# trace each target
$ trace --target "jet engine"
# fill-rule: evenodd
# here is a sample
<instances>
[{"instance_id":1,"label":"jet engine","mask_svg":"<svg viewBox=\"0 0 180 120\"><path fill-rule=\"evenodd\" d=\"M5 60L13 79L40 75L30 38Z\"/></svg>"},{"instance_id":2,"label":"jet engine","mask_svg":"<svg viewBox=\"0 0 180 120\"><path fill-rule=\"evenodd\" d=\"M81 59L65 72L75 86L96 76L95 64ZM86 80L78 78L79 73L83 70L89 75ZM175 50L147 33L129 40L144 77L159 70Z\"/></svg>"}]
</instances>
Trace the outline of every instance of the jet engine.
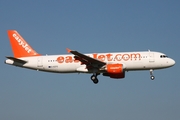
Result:
<instances>
[{"instance_id":1,"label":"jet engine","mask_svg":"<svg viewBox=\"0 0 180 120\"><path fill-rule=\"evenodd\" d=\"M107 64L106 66L106 70L107 72L102 74L105 76L109 76L111 78L118 78L116 79L120 78L124 78L125 76L125 71L123 69L123 64Z\"/></svg>"}]
</instances>

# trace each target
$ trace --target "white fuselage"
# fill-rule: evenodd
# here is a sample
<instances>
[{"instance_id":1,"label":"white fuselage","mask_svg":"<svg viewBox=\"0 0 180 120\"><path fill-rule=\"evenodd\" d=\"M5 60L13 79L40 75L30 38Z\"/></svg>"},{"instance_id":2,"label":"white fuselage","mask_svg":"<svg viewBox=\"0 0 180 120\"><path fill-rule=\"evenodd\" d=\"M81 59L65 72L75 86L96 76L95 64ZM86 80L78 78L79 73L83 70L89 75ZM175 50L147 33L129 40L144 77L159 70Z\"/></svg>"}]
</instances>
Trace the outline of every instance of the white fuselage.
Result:
<instances>
[{"instance_id":1,"label":"white fuselage","mask_svg":"<svg viewBox=\"0 0 180 120\"><path fill-rule=\"evenodd\" d=\"M142 70L157 69L161 69L173 66L176 62L172 59L167 57L165 54L158 52L146 51L148 52L128 52L104 53L84 54L86 55L104 62L108 64L123 64L123 68L125 71ZM18 58L27 62L28 63L22 64L17 63L12 60L8 59L4 63L9 64L21 67L37 70L49 72L64 73L72 73L79 72L90 73L93 71L88 71L88 69L86 69L86 65L81 63L80 61L74 59L74 55L66 54L68 55L52 55L40 56L26 57ZM103 70L101 71L100 69L99 73L103 72Z\"/></svg>"}]
</instances>

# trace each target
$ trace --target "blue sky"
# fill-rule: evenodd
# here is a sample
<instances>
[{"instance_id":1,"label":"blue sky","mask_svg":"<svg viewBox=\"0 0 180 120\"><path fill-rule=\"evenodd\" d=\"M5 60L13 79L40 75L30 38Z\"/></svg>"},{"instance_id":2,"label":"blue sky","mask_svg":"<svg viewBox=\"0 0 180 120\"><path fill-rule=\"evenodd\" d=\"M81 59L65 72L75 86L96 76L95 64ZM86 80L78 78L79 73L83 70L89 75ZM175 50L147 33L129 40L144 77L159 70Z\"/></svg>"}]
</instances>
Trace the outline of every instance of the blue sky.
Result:
<instances>
[{"instance_id":1,"label":"blue sky","mask_svg":"<svg viewBox=\"0 0 180 120\"><path fill-rule=\"evenodd\" d=\"M121 119L124 120L157 120L161 119L166 120L176 120L180 118L180 83L179 68L180 34L180 2L177 0L153 0L149 1L145 0L127 0L93 0L89 1L85 0L65 0L37 1L33 0L24 2L19 0L14 1L2 0L0 2L0 46L0 63L1 67L0 92L0 119L5 120L12 120L16 119L21 120L48 120L50 119L57 120L61 119L66 120L72 119L77 120L110 120L108 119L117 120ZM149 71L126 72L126 79L118 80L111 79L107 77L99 76L100 81L98 85L94 85L90 79L91 74L57 74L34 71L15 67L4 64L5 56L12 56L12 53L7 35L7 29L16 29L31 45L37 51L42 54L66 54L65 48L69 48L84 53L124 51L145 51L149 49L153 51L157 51L165 53L176 61L176 65L174 67L162 70L158 70L154 72L156 78L153 82L150 79Z\"/></svg>"}]
</instances>

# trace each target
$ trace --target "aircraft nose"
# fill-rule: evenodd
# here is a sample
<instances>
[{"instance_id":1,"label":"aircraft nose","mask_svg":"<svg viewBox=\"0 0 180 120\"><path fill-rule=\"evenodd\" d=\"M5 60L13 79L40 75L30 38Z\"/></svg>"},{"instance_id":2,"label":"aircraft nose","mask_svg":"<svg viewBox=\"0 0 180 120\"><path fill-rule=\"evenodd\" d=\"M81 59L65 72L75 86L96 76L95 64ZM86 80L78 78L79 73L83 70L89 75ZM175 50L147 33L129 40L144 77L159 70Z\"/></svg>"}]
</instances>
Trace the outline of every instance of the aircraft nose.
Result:
<instances>
[{"instance_id":1,"label":"aircraft nose","mask_svg":"<svg viewBox=\"0 0 180 120\"><path fill-rule=\"evenodd\" d=\"M169 64L170 62L171 66L174 66L175 64L175 60L171 59L170 58Z\"/></svg>"}]
</instances>

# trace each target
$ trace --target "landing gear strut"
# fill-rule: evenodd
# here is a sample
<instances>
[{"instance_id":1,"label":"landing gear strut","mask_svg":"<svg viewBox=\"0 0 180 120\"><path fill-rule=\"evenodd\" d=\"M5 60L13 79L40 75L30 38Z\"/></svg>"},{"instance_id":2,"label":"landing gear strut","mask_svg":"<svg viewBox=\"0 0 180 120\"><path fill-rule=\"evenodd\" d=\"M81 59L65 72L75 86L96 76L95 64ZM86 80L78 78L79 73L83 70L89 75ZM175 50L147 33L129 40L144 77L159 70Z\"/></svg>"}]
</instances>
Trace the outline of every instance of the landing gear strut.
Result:
<instances>
[{"instance_id":1,"label":"landing gear strut","mask_svg":"<svg viewBox=\"0 0 180 120\"><path fill-rule=\"evenodd\" d=\"M96 84L100 81L97 79L97 74L94 75L94 73L91 77L91 79L94 83L95 84Z\"/></svg>"},{"instance_id":2,"label":"landing gear strut","mask_svg":"<svg viewBox=\"0 0 180 120\"><path fill-rule=\"evenodd\" d=\"M156 78L153 76L153 69L150 69L150 73L151 77L150 76L151 80L153 80Z\"/></svg>"}]
</instances>

